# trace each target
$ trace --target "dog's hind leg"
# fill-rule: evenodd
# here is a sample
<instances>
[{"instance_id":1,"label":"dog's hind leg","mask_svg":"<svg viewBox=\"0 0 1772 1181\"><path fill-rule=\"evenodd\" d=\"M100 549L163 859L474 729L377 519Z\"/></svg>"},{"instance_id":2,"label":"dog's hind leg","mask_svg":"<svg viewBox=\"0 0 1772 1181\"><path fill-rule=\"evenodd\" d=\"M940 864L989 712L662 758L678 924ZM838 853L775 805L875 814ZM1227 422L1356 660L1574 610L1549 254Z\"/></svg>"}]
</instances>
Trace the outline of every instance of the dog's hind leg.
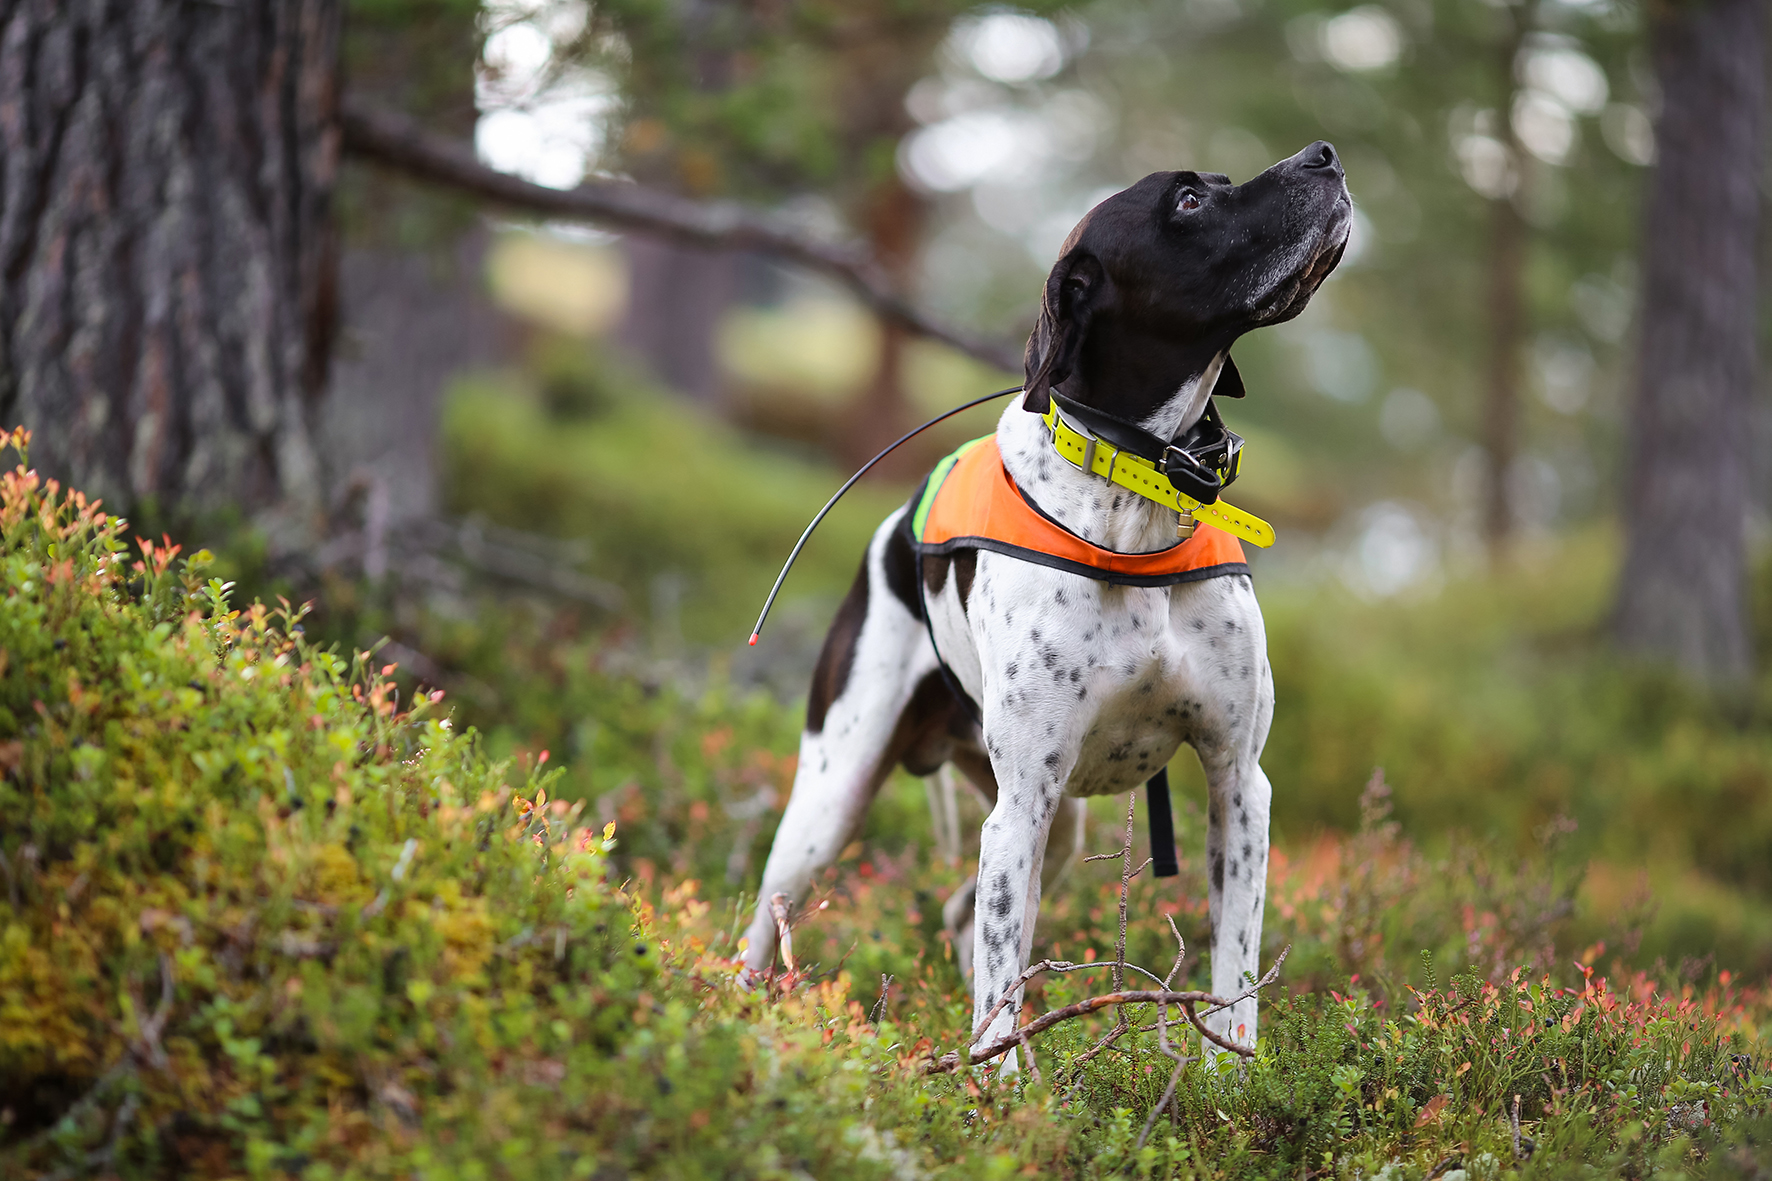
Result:
<instances>
[{"instance_id":1,"label":"dog's hind leg","mask_svg":"<svg viewBox=\"0 0 1772 1181\"><path fill-rule=\"evenodd\" d=\"M900 512L882 523L828 635L815 670L793 789L766 863L743 961L752 971L767 968L774 956L778 937L769 902L779 892L798 904L818 874L834 863L857 833L878 787L903 754L906 727L919 712L915 698L926 697L934 659L913 595L903 595L897 566L912 563L907 576L916 577Z\"/></svg>"}]
</instances>

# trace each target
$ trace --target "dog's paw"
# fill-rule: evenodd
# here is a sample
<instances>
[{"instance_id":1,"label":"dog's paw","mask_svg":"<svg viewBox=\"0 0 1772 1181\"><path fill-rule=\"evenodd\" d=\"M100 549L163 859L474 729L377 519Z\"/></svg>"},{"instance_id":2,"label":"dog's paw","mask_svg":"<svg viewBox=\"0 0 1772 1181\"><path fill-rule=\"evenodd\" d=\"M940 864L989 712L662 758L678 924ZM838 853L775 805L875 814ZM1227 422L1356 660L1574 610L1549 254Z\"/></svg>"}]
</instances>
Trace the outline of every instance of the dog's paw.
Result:
<instances>
[{"instance_id":1,"label":"dog's paw","mask_svg":"<svg viewBox=\"0 0 1772 1181\"><path fill-rule=\"evenodd\" d=\"M734 976L734 981L738 988L749 991L756 991L765 987L766 979L765 973L752 968L748 965L741 964Z\"/></svg>"}]
</instances>

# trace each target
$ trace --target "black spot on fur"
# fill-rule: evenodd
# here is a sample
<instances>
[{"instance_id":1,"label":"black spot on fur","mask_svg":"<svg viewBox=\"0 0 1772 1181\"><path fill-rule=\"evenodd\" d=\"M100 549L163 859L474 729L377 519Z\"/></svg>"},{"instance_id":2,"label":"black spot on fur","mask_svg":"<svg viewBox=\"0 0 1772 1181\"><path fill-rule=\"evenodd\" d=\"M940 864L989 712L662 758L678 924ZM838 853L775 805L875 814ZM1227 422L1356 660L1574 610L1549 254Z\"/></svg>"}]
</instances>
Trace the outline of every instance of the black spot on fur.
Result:
<instances>
[{"instance_id":1,"label":"black spot on fur","mask_svg":"<svg viewBox=\"0 0 1772 1181\"><path fill-rule=\"evenodd\" d=\"M999 875L990 905L991 912L997 919L1007 919L1012 907L1012 897L1007 873L1003 873Z\"/></svg>"}]
</instances>

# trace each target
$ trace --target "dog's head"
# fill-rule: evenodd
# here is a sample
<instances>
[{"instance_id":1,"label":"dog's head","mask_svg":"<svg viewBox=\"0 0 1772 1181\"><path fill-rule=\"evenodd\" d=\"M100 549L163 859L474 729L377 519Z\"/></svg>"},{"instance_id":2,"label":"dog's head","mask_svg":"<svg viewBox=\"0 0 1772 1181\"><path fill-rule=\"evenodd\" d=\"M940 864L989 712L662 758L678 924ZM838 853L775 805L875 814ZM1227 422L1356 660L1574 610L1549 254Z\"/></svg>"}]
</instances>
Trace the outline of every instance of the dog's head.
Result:
<instances>
[{"instance_id":1,"label":"dog's head","mask_svg":"<svg viewBox=\"0 0 1772 1181\"><path fill-rule=\"evenodd\" d=\"M1152 174L1093 208L1068 236L1045 287L1040 318L1027 346L1025 409L1044 413L1051 388L1131 421L1141 421L1210 369L1240 335L1257 327L1282 322L1297 315L1343 255L1351 223L1351 203L1341 162L1331 145L1320 141L1239 186L1220 174L1185 171ZM1218 379L1221 394L1239 395L1241 384L1227 358Z\"/></svg>"}]
</instances>

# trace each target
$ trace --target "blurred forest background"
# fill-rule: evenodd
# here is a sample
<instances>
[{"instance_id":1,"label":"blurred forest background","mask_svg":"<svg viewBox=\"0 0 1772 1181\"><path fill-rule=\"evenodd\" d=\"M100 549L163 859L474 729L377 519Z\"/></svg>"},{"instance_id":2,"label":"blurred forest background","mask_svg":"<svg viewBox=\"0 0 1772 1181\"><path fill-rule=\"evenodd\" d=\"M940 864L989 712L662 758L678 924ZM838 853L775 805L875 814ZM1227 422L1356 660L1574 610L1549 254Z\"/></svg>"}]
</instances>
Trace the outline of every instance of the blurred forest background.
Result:
<instances>
[{"instance_id":1,"label":"blurred forest background","mask_svg":"<svg viewBox=\"0 0 1772 1181\"><path fill-rule=\"evenodd\" d=\"M312 629L397 662L407 683L441 686L497 752L552 752L572 794L622 825L626 868L752 886L786 790L807 671L868 534L938 455L995 422L984 408L923 435L843 503L806 551L758 649L743 646L757 607L800 528L848 471L904 429L962 400L1015 382L1041 284L1067 231L1093 203L1150 171L1186 167L1246 178L1320 137L1343 154L1358 213L1347 258L1301 318L1238 346L1249 397L1223 409L1250 449L1232 500L1274 521L1281 541L1254 557L1280 700L1267 757L1280 842L1301 864L1330 865L1347 834L1388 820L1440 860L1406 872L1488 882L1433 919L1399 919L1396 973L1425 939L1474 964L1499 926L1512 953L1550 960L1586 951L1688 974L1772 969L1771 413L1754 361L1764 169L1764 8L1732 0L1653 11L1634 0L1200 0L987 6L952 0L307 0L228 7L149 1L127 7L0 1L0 409L37 432L39 465L128 513L137 532L210 547L245 593L317 599ZM900 781L870 824L869 849L928 840L921 784ZM1494 901L1521 874L1540 874L1518 912ZM1184 749L1175 771L1196 805L1200 774ZM1377 764L1392 794L1359 801ZM1184 803L1184 858L1200 825Z\"/></svg>"}]
</instances>

